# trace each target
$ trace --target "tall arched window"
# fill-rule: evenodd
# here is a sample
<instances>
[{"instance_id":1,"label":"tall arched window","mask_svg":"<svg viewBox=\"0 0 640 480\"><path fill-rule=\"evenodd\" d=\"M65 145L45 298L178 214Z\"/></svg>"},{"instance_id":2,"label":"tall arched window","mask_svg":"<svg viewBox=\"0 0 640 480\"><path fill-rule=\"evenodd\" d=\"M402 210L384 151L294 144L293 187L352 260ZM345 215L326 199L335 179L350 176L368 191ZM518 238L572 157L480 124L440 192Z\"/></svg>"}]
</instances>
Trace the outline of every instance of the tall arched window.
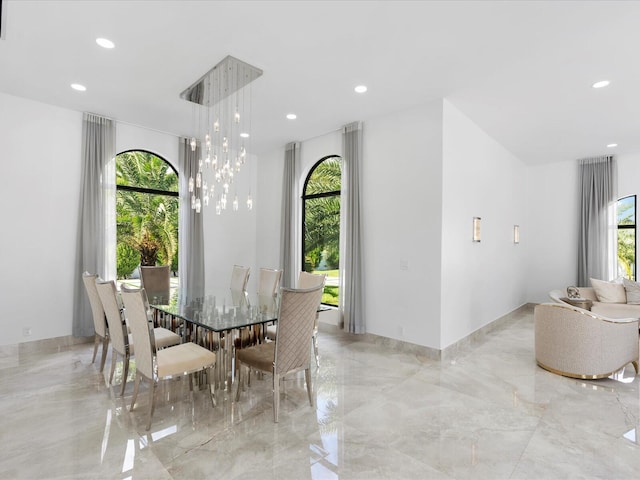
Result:
<instances>
[{"instance_id":1,"label":"tall arched window","mask_svg":"<svg viewBox=\"0 0 640 480\"><path fill-rule=\"evenodd\" d=\"M171 265L173 273L178 271L179 180L176 170L164 159L150 152L137 150L120 153L116 157L116 215L117 233L116 262L118 279L123 279L132 274L138 265Z\"/></svg>"},{"instance_id":2,"label":"tall arched window","mask_svg":"<svg viewBox=\"0 0 640 480\"><path fill-rule=\"evenodd\" d=\"M617 205L618 239L618 274L631 280L636 279L636 196L632 195L619 199Z\"/></svg>"},{"instance_id":3,"label":"tall arched window","mask_svg":"<svg viewBox=\"0 0 640 480\"><path fill-rule=\"evenodd\" d=\"M340 221L341 169L341 158L337 156L328 156L318 161L312 168L305 181L302 199L303 230L302 235L303 269L308 272L325 273L327 277L322 303L335 306L339 306L339 255Z\"/></svg>"}]
</instances>

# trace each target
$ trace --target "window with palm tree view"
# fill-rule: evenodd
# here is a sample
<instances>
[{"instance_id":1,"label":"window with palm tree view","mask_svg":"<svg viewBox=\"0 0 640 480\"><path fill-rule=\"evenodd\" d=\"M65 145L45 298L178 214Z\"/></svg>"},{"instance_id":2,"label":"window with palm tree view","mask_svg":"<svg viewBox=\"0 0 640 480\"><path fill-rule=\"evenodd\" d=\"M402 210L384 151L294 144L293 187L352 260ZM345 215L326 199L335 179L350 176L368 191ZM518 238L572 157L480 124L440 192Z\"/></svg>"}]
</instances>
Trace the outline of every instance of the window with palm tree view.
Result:
<instances>
[{"instance_id":1,"label":"window with palm tree view","mask_svg":"<svg viewBox=\"0 0 640 480\"><path fill-rule=\"evenodd\" d=\"M116 201L117 249L116 253L117 275L119 279L129 278L139 266L171 265L171 271L175 274L178 270L179 181L177 172L167 161L151 153L144 151L128 151L116 155Z\"/></svg>"},{"instance_id":2,"label":"window with palm tree view","mask_svg":"<svg viewBox=\"0 0 640 480\"><path fill-rule=\"evenodd\" d=\"M624 277L632 280L636 280L636 224L635 220L636 204L636 196L632 195L619 199L617 204L618 238L618 273Z\"/></svg>"},{"instance_id":3,"label":"window with palm tree view","mask_svg":"<svg viewBox=\"0 0 640 480\"><path fill-rule=\"evenodd\" d=\"M314 165L305 181L302 198L303 226L302 250L303 254L303 268L306 272L327 274L327 279L322 300L323 304L339 306L339 255L340 221L341 167L341 158L337 156L330 156L322 159Z\"/></svg>"}]
</instances>

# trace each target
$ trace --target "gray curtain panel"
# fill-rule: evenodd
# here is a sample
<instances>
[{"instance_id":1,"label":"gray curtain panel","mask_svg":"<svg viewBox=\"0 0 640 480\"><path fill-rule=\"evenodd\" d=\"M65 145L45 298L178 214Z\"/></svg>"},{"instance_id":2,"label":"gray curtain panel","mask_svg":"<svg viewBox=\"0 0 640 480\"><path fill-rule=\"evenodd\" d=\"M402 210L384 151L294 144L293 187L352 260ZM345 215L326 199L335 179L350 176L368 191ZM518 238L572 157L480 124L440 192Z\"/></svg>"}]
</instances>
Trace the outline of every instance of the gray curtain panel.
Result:
<instances>
[{"instance_id":1,"label":"gray curtain panel","mask_svg":"<svg viewBox=\"0 0 640 480\"><path fill-rule=\"evenodd\" d=\"M360 174L363 157L363 147L362 122L354 122L343 127L343 171L341 201L342 205L341 210L344 235L343 248L340 258L343 268L341 298L341 307L343 311L344 329L352 333L365 333L364 283L360 199L361 181Z\"/></svg>"},{"instance_id":2,"label":"gray curtain panel","mask_svg":"<svg viewBox=\"0 0 640 480\"><path fill-rule=\"evenodd\" d=\"M286 144L283 178L282 212L281 213L281 243L280 256L281 268L283 271L281 282L281 286L290 288L295 286L297 274L295 270L296 261L295 256L295 226L296 178L295 167L300 155L300 143L296 142Z\"/></svg>"},{"instance_id":3,"label":"gray curtain panel","mask_svg":"<svg viewBox=\"0 0 640 480\"><path fill-rule=\"evenodd\" d=\"M617 200L617 170L616 161L613 156L603 156L579 160L580 178L580 215L578 259L578 286L590 286L590 278L605 280L611 280L616 276L617 254L617 223L615 211Z\"/></svg>"},{"instance_id":4,"label":"gray curtain panel","mask_svg":"<svg viewBox=\"0 0 640 480\"><path fill-rule=\"evenodd\" d=\"M108 272L106 251L107 223L106 186L114 181L105 178L106 165L115 157L115 125L112 120L89 113L83 115L81 186L78 225L74 287L74 303L72 333L78 337L92 336L95 332L89 301L82 279L82 272L96 273L104 279Z\"/></svg>"},{"instance_id":5,"label":"gray curtain panel","mask_svg":"<svg viewBox=\"0 0 640 480\"><path fill-rule=\"evenodd\" d=\"M198 298L204 298L204 263L203 212L198 214L191 207L191 194L188 188L189 179L192 175L195 179L198 168L200 145L195 151L191 151L190 138L179 138L179 145L180 204L179 215L179 257L180 297L182 302L187 303Z\"/></svg>"}]
</instances>

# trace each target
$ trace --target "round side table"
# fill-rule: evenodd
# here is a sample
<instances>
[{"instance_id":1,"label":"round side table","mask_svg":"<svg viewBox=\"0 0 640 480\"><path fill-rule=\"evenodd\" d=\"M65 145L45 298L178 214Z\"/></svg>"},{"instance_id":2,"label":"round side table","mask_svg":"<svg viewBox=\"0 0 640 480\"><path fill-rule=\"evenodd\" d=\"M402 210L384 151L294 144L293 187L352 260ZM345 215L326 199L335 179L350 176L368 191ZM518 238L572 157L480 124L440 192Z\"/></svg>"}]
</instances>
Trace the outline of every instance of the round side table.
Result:
<instances>
[{"instance_id":1,"label":"round side table","mask_svg":"<svg viewBox=\"0 0 640 480\"><path fill-rule=\"evenodd\" d=\"M584 309L590 311L593 305L593 301L589 299L561 297L560 300L573 306Z\"/></svg>"}]
</instances>

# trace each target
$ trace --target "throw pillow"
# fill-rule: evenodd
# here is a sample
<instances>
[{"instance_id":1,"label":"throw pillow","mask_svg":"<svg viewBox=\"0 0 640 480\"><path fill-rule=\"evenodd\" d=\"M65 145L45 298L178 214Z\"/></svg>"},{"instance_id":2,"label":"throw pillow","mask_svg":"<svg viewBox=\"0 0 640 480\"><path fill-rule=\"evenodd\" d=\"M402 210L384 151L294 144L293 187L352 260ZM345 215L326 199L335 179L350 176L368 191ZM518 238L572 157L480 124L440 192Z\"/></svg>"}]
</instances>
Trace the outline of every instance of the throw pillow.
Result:
<instances>
[{"instance_id":1,"label":"throw pillow","mask_svg":"<svg viewBox=\"0 0 640 480\"><path fill-rule=\"evenodd\" d=\"M599 302L606 303L627 303L625 288L623 284L604 281L591 278L591 284L594 289Z\"/></svg>"},{"instance_id":2,"label":"throw pillow","mask_svg":"<svg viewBox=\"0 0 640 480\"><path fill-rule=\"evenodd\" d=\"M626 293L627 304L640 304L640 283L632 281L628 279L624 278L623 283Z\"/></svg>"}]
</instances>

